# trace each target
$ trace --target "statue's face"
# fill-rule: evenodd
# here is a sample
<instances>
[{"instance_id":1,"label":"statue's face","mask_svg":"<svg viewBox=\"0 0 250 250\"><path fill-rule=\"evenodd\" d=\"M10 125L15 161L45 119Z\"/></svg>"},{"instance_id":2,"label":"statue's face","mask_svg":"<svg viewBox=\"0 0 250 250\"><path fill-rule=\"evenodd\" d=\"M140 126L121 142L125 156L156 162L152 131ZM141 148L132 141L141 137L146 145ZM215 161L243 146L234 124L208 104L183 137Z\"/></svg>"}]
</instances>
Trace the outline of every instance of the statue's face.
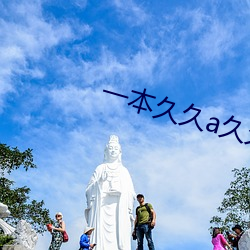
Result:
<instances>
[{"instance_id":1,"label":"statue's face","mask_svg":"<svg viewBox=\"0 0 250 250\"><path fill-rule=\"evenodd\" d=\"M120 145L116 143L109 143L108 146L108 155L110 159L117 159L121 151L120 149Z\"/></svg>"}]
</instances>

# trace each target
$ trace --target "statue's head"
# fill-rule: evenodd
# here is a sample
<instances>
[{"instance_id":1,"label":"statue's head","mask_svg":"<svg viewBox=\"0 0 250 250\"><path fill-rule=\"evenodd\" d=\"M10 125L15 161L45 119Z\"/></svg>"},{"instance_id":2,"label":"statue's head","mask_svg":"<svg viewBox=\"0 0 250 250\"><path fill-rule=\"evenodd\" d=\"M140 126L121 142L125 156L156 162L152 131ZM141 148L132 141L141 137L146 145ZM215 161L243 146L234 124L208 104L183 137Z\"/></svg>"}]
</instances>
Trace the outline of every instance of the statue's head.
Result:
<instances>
[{"instance_id":1,"label":"statue's head","mask_svg":"<svg viewBox=\"0 0 250 250\"><path fill-rule=\"evenodd\" d=\"M121 162L121 153L122 155L121 145L120 145L118 136L114 135L111 135L109 139L109 141L106 145L104 152L104 162L113 162L117 160L119 161L117 162Z\"/></svg>"},{"instance_id":2,"label":"statue's head","mask_svg":"<svg viewBox=\"0 0 250 250\"><path fill-rule=\"evenodd\" d=\"M0 202L0 218L4 218L9 216L10 215L10 211L8 210L8 206Z\"/></svg>"}]
</instances>

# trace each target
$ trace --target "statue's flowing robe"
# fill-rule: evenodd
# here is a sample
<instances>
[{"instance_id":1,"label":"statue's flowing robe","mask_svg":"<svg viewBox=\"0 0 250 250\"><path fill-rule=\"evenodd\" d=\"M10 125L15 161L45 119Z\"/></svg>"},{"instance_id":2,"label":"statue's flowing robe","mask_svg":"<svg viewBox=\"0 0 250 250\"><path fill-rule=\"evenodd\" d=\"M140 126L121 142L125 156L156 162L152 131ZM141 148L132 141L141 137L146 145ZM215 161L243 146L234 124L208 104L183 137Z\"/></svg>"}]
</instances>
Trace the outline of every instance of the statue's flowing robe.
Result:
<instances>
[{"instance_id":1,"label":"statue's flowing robe","mask_svg":"<svg viewBox=\"0 0 250 250\"><path fill-rule=\"evenodd\" d=\"M249 229L245 231L241 237L238 243L239 249L242 250L249 250L250 248L250 229Z\"/></svg>"},{"instance_id":2,"label":"statue's flowing robe","mask_svg":"<svg viewBox=\"0 0 250 250\"><path fill-rule=\"evenodd\" d=\"M102 164L97 167L91 178L86 190L87 208L85 211L85 215L88 226L96 228L91 235L91 243L97 243L95 250L131 250L131 230L133 223L133 206L135 198L135 193L131 177L127 169L121 164L115 169L109 169L108 164Z\"/></svg>"}]
</instances>

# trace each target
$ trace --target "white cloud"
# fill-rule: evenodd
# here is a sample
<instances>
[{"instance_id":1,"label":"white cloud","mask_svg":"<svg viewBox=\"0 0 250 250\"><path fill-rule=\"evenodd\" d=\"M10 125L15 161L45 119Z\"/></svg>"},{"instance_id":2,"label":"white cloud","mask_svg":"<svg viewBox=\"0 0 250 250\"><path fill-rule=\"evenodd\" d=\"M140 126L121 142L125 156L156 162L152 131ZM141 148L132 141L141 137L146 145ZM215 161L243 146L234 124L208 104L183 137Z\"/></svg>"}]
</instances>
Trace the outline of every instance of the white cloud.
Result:
<instances>
[{"instance_id":1,"label":"white cloud","mask_svg":"<svg viewBox=\"0 0 250 250\"><path fill-rule=\"evenodd\" d=\"M71 38L73 35L70 28L67 24L63 24L59 25L51 20L49 21L45 20L42 14L42 10L40 4L36 3L30 4L25 3L27 2L22 2L14 6L9 6L9 11L13 12L9 21L1 19L1 25L2 29L1 32L1 36L3 40L2 45L3 47L7 46L17 46L22 51L25 56L34 58L38 58L41 56L45 49L53 46L57 44L62 40ZM18 18L18 22L16 22L15 18Z\"/></svg>"},{"instance_id":2,"label":"white cloud","mask_svg":"<svg viewBox=\"0 0 250 250\"><path fill-rule=\"evenodd\" d=\"M140 79L147 81L147 84L154 83L154 71L156 67L159 62L158 52L154 51L153 49L148 47L142 42L141 49L141 51L139 51L134 55L130 61L128 61L129 74L132 74L132 77Z\"/></svg>"},{"instance_id":3,"label":"white cloud","mask_svg":"<svg viewBox=\"0 0 250 250\"><path fill-rule=\"evenodd\" d=\"M113 4L114 4L119 14L123 19L124 20L129 23L130 26L137 26L141 25L147 21L148 17L147 13L144 11L142 7L137 4L132 0L126 0L128 1L120 0L113 0Z\"/></svg>"},{"instance_id":4,"label":"white cloud","mask_svg":"<svg viewBox=\"0 0 250 250\"><path fill-rule=\"evenodd\" d=\"M211 62L214 60L219 61L226 56L232 56L233 52L233 50L232 50L236 43L236 40L233 34L234 34L233 28L232 25L228 24L223 24L218 21L213 21L208 29L200 38L197 43L198 49L198 51L201 57L201 60L205 63Z\"/></svg>"},{"instance_id":5,"label":"white cloud","mask_svg":"<svg viewBox=\"0 0 250 250\"><path fill-rule=\"evenodd\" d=\"M226 58L234 57L236 47L241 41L243 36L240 31L235 28L238 26L236 21L222 16L216 10L210 11L201 4L200 7L189 9L177 8L174 14L165 17L165 22L160 22L161 31L160 33L163 40L159 43L162 43L162 48L165 46L176 59L173 63L179 62L183 66L188 66L188 63L196 58L204 64L216 64ZM212 10L213 6L211 6Z\"/></svg>"},{"instance_id":6,"label":"white cloud","mask_svg":"<svg viewBox=\"0 0 250 250\"><path fill-rule=\"evenodd\" d=\"M52 103L55 108L59 108L64 114L70 117L81 117L85 119L91 119L95 120L97 114L101 114L105 117L108 117L113 114L117 112L120 116L125 111L121 107L124 103L119 98L103 92L102 86L96 89L88 88L80 88L70 85L64 88L51 90L48 95L51 99ZM105 89L115 92L112 86L105 85Z\"/></svg>"},{"instance_id":7,"label":"white cloud","mask_svg":"<svg viewBox=\"0 0 250 250\"><path fill-rule=\"evenodd\" d=\"M116 57L113 53L105 48L102 49L102 52L98 61L92 62L82 61L83 68L82 72L84 83L88 84L101 83L110 83L118 85L123 85L123 87L129 88L135 81L137 82L141 80L150 84L155 83L153 82L154 76L154 70L157 64L158 56L156 52L152 49L148 47L142 42L141 45L141 49L137 52L129 57L125 55L121 58Z\"/></svg>"},{"instance_id":8,"label":"white cloud","mask_svg":"<svg viewBox=\"0 0 250 250\"><path fill-rule=\"evenodd\" d=\"M191 24L190 22L191 31L194 33L201 32L208 22L210 22L211 18L209 15L205 15L205 14L202 9L198 8L200 9L195 9L186 13L186 15L190 18Z\"/></svg>"},{"instance_id":9,"label":"white cloud","mask_svg":"<svg viewBox=\"0 0 250 250\"><path fill-rule=\"evenodd\" d=\"M54 46L63 40L71 38L73 34L68 24L57 24L50 20L49 22L43 18L42 13L41 6L39 2L28 3L24 1L14 4L10 3L4 6L2 11L5 12L11 13L10 17L5 19L4 18L0 19L1 30L0 35L1 42L0 49L0 64L1 68L0 75L1 86L0 95L2 96L10 91L14 91L15 89L12 79L16 74L23 75L29 74L33 77L40 78L44 76L44 72L40 69L34 66L34 68L30 67L28 60L39 60L44 54L45 50Z\"/></svg>"},{"instance_id":10,"label":"white cloud","mask_svg":"<svg viewBox=\"0 0 250 250\"><path fill-rule=\"evenodd\" d=\"M85 8L87 4L87 0L74 0L74 4L80 8L83 9Z\"/></svg>"},{"instance_id":11,"label":"white cloud","mask_svg":"<svg viewBox=\"0 0 250 250\"><path fill-rule=\"evenodd\" d=\"M103 48L101 52L101 54L99 60L92 62L82 61L83 70L82 73L84 81L88 84L99 83L97 82L102 83L106 81L114 81L116 76L120 74L122 75L125 70L126 73L126 65L125 65L118 60L112 53L105 48Z\"/></svg>"}]
</instances>

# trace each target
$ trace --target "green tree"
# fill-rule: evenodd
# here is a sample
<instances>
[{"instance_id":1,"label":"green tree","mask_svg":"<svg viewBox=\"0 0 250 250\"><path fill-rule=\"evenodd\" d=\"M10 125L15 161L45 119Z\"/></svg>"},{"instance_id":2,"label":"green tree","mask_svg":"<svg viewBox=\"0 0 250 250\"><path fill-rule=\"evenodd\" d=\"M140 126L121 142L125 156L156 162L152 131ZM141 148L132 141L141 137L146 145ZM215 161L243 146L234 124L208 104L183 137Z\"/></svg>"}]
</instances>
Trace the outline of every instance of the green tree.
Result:
<instances>
[{"instance_id":1,"label":"green tree","mask_svg":"<svg viewBox=\"0 0 250 250\"><path fill-rule=\"evenodd\" d=\"M224 198L221 204L217 209L218 212L222 214L222 216L213 216L210 221L211 224L220 227L224 231L230 231L232 226L236 224L240 225L246 229L248 225L250 218L250 169L245 167L241 169L233 169L232 171L234 174L234 180L230 184L230 188L224 193Z\"/></svg>"},{"instance_id":2,"label":"green tree","mask_svg":"<svg viewBox=\"0 0 250 250\"><path fill-rule=\"evenodd\" d=\"M41 233L46 230L45 225L53 220L50 217L48 209L44 208L44 201L30 200L29 194L31 189L25 186L18 188L14 188L14 182L6 178L6 175L10 175L12 171L22 168L24 168L26 172L28 169L37 168L33 161L32 149L28 149L22 152L16 147L15 148L11 148L5 144L0 144L0 202L6 204L11 212L11 216L4 219L13 226L15 226L19 220L23 219L30 223L36 231L36 232Z\"/></svg>"}]
</instances>

